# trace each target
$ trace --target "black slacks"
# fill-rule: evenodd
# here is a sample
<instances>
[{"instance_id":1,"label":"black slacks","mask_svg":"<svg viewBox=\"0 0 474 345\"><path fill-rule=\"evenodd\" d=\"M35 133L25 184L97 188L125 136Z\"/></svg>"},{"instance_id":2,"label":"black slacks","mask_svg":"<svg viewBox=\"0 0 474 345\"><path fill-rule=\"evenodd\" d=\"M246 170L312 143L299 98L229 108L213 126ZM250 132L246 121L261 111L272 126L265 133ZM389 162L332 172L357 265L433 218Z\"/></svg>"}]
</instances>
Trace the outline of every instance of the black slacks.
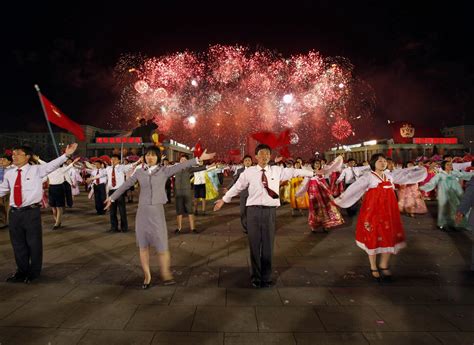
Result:
<instances>
[{"instance_id":1,"label":"black slacks","mask_svg":"<svg viewBox=\"0 0 474 345\"><path fill-rule=\"evenodd\" d=\"M252 275L252 279L265 282L271 281L272 265L273 250L275 231L276 209L275 207L247 206L247 226L249 243L251 260Z\"/></svg>"},{"instance_id":2,"label":"black slacks","mask_svg":"<svg viewBox=\"0 0 474 345\"><path fill-rule=\"evenodd\" d=\"M70 184L66 181L63 182L65 192L65 196L66 206L70 208L73 207L73 202L72 189Z\"/></svg>"},{"instance_id":3,"label":"black slacks","mask_svg":"<svg viewBox=\"0 0 474 345\"><path fill-rule=\"evenodd\" d=\"M248 190L245 190L240 193L240 214L241 224L243 228L243 232L245 233L249 232L247 230L247 209L246 205L248 197Z\"/></svg>"},{"instance_id":4,"label":"black slacks","mask_svg":"<svg viewBox=\"0 0 474 345\"><path fill-rule=\"evenodd\" d=\"M120 216L120 227L121 231L128 231L128 225L126 209L125 192L116 200L111 204L110 213L110 217L111 229L117 231L118 229L117 209L119 210ZM109 190L109 197L116 191L114 190Z\"/></svg>"},{"instance_id":5,"label":"black slacks","mask_svg":"<svg viewBox=\"0 0 474 345\"><path fill-rule=\"evenodd\" d=\"M18 273L25 276L36 278L40 275L42 267L43 250L42 239L42 229L40 207L22 210L10 209L9 216L9 226L10 238L14 253Z\"/></svg>"},{"instance_id":6,"label":"black slacks","mask_svg":"<svg viewBox=\"0 0 474 345\"><path fill-rule=\"evenodd\" d=\"M104 207L104 202L106 199L106 187L104 183L100 183L102 184L93 184L94 192L95 207L98 214L105 214Z\"/></svg>"}]
</instances>

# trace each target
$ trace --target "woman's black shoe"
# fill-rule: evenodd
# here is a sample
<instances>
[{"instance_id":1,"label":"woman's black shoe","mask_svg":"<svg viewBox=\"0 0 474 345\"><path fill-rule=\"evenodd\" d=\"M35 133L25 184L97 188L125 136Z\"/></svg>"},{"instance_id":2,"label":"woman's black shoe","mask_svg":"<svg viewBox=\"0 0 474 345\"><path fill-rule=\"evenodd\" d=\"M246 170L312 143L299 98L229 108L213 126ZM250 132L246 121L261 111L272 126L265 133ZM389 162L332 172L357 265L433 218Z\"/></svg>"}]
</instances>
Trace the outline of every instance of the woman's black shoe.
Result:
<instances>
[{"instance_id":1,"label":"woman's black shoe","mask_svg":"<svg viewBox=\"0 0 474 345\"><path fill-rule=\"evenodd\" d=\"M180 231L180 229L177 229L173 232L177 235L180 234L181 229Z\"/></svg>"},{"instance_id":2,"label":"woman's black shoe","mask_svg":"<svg viewBox=\"0 0 474 345\"><path fill-rule=\"evenodd\" d=\"M376 280L376 281L380 283L381 281L381 275L378 269L372 270L374 269L370 269L371 274L372 278ZM374 275L374 273L378 273L378 277Z\"/></svg>"},{"instance_id":3,"label":"woman's black shoe","mask_svg":"<svg viewBox=\"0 0 474 345\"><path fill-rule=\"evenodd\" d=\"M142 288L142 289L146 289L150 288L151 284L151 278L150 281L147 283L143 283Z\"/></svg>"},{"instance_id":4,"label":"woman's black shoe","mask_svg":"<svg viewBox=\"0 0 474 345\"><path fill-rule=\"evenodd\" d=\"M391 271L390 274L385 274L384 271L390 271L390 269L389 267L385 268L383 268L379 267L379 270L384 281L389 282L393 281L392 280L392 276Z\"/></svg>"}]
</instances>

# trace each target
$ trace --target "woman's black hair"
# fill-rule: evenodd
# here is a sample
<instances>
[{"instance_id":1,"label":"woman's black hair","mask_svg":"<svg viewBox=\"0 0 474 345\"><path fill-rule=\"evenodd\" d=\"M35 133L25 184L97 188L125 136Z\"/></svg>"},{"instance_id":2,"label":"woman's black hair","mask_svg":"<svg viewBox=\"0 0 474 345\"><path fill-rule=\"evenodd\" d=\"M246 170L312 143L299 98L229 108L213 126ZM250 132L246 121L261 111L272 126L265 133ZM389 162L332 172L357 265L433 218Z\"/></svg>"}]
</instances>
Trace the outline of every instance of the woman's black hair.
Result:
<instances>
[{"instance_id":1,"label":"woman's black hair","mask_svg":"<svg viewBox=\"0 0 474 345\"><path fill-rule=\"evenodd\" d=\"M406 168L408 167L408 163L409 165L410 163L414 165L415 165L415 162L413 161L407 161L404 165L403 167Z\"/></svg>"},{"instance_id":2,"label":"woman's black hair","mask_svg":"<svg viewBox=\"0 0 474 345\"><path fill-rule=\"evenodd\" d=\"M372 171L375 171L375 164L377 160L381 157L384 158L386 158L384 154L380 153L375 153L377 154L373 154L370 159L369 164Z\"/></svg>"},{"instance_id":3,"label":"woman's black hair","mask_svg":"<svg viewBox=\"0 0 474 345\"><path fill-rule=\"evenodd\" d=\"M153 153L157 156L158 160L157 162L159 163L161 160L161 149L156 146L150 146L145 149L144 156L146 156L149 152Z\"/></svg>"},{"instance_id":4,"label":"woman's black hair","mask_svg":"<svg viewBox=\"0 0 474 345\"><path fill-rule=\"evenodd\" d=\"M441 167L443 171L447 170L445 168L447 163L452 163L452 162L445 160L444 159L441 163Z\"/></svg>"},{"instance_id":5,"label":"woman's black hair","mask_svg":"<svg viewBox=\"0 0 474 345\"><path fill-rule=\"evenodd\" d=\"M255 155L257 155L260 150L264 150L265 149L270 151L271 154L271 150L270 146L269 146L265 144L261 144L257 145L257 146L255 150Z\"/></svg>"},{"instance_id":6,"label":"woman's black hair","mask_svg":"<svg viewBox=\"0 0 474 345\"><path fill-rule=\"evenodd\" d=\"M311 163L311 166L314 170L314 166L316 162L319 162L320 164L320 168L322 163L321 160L317 159L315 160Z\"/></svg>"}]
</instances>

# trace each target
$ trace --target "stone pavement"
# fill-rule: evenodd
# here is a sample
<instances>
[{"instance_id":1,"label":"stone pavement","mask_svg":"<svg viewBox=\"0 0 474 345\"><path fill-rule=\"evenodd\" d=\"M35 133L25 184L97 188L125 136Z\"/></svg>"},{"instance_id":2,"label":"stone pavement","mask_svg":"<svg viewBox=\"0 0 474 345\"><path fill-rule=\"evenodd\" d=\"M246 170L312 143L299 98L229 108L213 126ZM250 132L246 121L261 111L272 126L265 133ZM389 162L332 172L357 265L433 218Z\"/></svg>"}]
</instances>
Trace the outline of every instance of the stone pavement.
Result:
<instances>
[{"instance_id":1,"label":"stone pavement","mask_svg":"<svg viewBox=\"0 0 474 345\"><path fill-rule=\"evenodd\" d=\"M173 204L166 206L174 275L179 284L171 287L162 286L158 277L157 262L153 260L153 287L145 291L141 290L142 275L133 232L113 234L104 233L109 228L108 217L95 215L92 204L83 193L76 202L76 206L66 213L61 231L51 232L52 218L48 211L43 212L44 234L44 268L41 280L30 285L0 283L0 344L208 344L246 345L251 344L352 344L418 344L474 344L474 275L470 270L471 240L469 232L442 233L434 228L436 205L430 204L431 214L414 219L403 217L409 244L393 261L394 282L379 285L369 277L367 256L354 245L354 220L348 219L346 225L327 234L311 234L304 216L292 217L287 204L278 210L274 265L275 288L255 290L250 287L247 239L240 229L238 199L214 215L209 208L208 215L196 217L200 234L187 234L187 221L181 235L172 234L176 224ZM15 267L7 230L0 230L0 277L3 281ZM129 223L134 224L136 204L128 204Z\"/></svg>"}]
</instances>

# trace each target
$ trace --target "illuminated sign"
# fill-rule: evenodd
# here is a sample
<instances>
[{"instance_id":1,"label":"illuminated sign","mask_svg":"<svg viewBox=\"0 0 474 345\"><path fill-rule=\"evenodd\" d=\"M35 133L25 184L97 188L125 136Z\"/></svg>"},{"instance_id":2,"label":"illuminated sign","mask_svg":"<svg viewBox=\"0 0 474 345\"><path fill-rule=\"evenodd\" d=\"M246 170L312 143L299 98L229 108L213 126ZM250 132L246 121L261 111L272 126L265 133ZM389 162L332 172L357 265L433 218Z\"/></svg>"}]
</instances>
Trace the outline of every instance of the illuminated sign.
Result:
<instances>
[{"instance_id":1,"label":"illuminated sign","mask_svg":"<svg viewBox=\"0 0 474 345\"><path fill-rule=\"evenodd\" d=\"M456 138L413 138L413 143L416 144L458 144L458 139Z\"/></svg>"},{"instance_id":2,"label":"illuminated sign","mask_svg":"<svg viewBox=\"0 0 474 345\"><path fill-rule=\"evenodd\" d=\"M103 143L108 144L120 144L124 143L133 144L138 144L142 143L142 141L141 137L97 137L96 139L96 143L103 144Z\"/></svg>"}]
</instances>

